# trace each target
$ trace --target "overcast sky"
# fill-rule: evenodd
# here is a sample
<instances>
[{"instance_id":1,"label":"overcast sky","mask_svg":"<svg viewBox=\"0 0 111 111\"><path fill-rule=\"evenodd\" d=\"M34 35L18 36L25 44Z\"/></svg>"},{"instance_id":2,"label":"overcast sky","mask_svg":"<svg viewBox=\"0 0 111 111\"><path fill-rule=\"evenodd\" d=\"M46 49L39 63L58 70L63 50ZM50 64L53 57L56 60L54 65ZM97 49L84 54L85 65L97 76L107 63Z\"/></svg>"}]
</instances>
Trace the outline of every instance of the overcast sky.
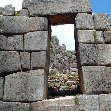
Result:
<instances>
[{"instance_id":1,"label":"overcast sky","mask_svg":"<svg viewBox=\"0 0 111 111\"><path fill-rule=\"evenodd\" d=\"M52 27L52 35L56 35L59 39L60 40L60 44L65 44L67 45L67 49L73 50L75 48L74 39L74 25L64 25L62 26L56 26ZM108 13L111 17L111 0L90 0L92 5L93 11L95 13ZM24 0L0 0L0 7L4 7L6 5L12 4L13 7L15 7L16 11L20 10L22 7L22 1Z\"/></svg>"}]
</instances>

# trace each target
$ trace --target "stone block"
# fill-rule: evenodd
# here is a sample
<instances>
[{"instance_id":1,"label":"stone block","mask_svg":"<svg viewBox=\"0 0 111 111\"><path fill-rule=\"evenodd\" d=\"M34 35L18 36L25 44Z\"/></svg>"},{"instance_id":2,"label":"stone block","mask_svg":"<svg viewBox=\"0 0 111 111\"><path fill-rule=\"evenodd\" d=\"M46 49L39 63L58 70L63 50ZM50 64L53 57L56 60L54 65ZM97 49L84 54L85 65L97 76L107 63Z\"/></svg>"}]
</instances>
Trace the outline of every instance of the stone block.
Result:
<instances>
[{"instance_id":1,"label":"stone block","mask_svg":"<svg viewBox=\"0 0 111 111\"><path fill-rule=\"evenodd\" d=\"M77 34L78 38L78 42L81 43L104 43L103 35L102 31L88 30L78 30Z\"/></svg>"},{"instance_id":2,"label":"stone block","mask_svg":"<svg viewBox=\"0 0 111 111\"><path fill-rule=\"evenodd\" d=\"M20 70L20 56L18 52L14 51L1 51L0 54L0 73L1 75L5 75L5 73L10 72L12 72Z\"/></svg>"},{"instance_id":3,"label":"stone block","mask_svg":"<svg viewBox=\"0 0 111 111\"><path fill-rule=\"evenodd\" d=\"M6 50L6 44L7 40L6 36L2 35L0 35L0 50Z\"/></svg>"},{"instance_id":4,"label":"stone block","mask_svg":"<svg viewBox=\"0 0 111 111\"><path fill-rule=\"evenodd\" d=\"M0 15L3 15L4 8L2 7L0 7Z\"/></svg>"},{"instance_id":5,"label":"stone block","mask_svg":"<svg viewBox=\"0 0 111 111\"><path fill-rule=\"evenodd\" d=\"M66 0L68 1L64 0L65 1L61 0L57 0L57 1L52 0L48 1L49 0L43 1L45 0L38 0L40 1L36 0L32 0L29 7L30 14L31 16L42 15L55 15L59 14L57 15L61 14L70 13L87 12L91 12L91 5L88 0L75 0L77 1L73 0ZM85 7L82 7L83 6Z\"/></svg>"},{"instance_id":6,"label":"stone block","mask_svg":"<svg viewBox=\"0 0 111 111\"><path fill-rule=\"evenodd\" d=\"M107 29L111 29L110 17L109 19L107 14L94 14L94 21L95 29L99 29L103 30Z\"/></svg>"},{"instance_id":7,"label":"stone block","mask_svg":"<svg viewBox=\"0 0 111 111\"><path fill-rule=\"evenodd\" d=\"M30 111L30 105L31 104L27 103L13 102L4 102L0 101L0 111Z\"/></svg>"},{"instance_id":8,"label":"stone block","mask_svg":"<svg viewBox=\"0 0 111 111\"><path fill-rule=\"evenodd\" d=\"M23 101L27 102L28 101L32 101L43 100L44 98L43 99L44 93L44 70L42 69L38 69L40 70L32 70L29 72L19 72L9 75L5 77L4 93L4 97L3 100L6 101Z\"/></svg>"},{"instance_id":9,"label":"stone block","mask_svg":"<svg viewBox=\"0 0 111 111\"><path fill-rule=\"evenodd\" d=\"M30 0L23 0L22 5L22 9L28 9L30 2Z\"/></svg>"},{"instance_id":10,"label":"stone block","mask_svg":"<svg viewBox=\"0 0 111 111\"><path fill-rule=\"evenodd\" d=\"M21 9L20 12L20 16L29 16L29 11L26 9Z\"/></svg>"},{"instance_id":11,"label":"stone block","mask_svg":"<svg viewBox=\"0 0 111 111\"><path fill-rule=\"evenodd\" d=\"M35 31L40 30L38 31L42 30L46 30L47 32L48 28L48 20L44 17L30 17L29 21L30 25L30 31Z\"/></svg>"},{"instance_id":12,"label":"stone block","mask_svg":"<svg viewBox=\"0 0 111 111\"><path fill-rule=\"evenodd\" d=\"M80 43L79 46L80 58L82 66L83 65L111 65L111 45L109 44L84 44Z\"/></svg>"},{"instance_id":13,"label":"stone block","mask_svg":"<svg viewBox=\"0 0 111 111\"><path fill-rule=\"evenodd\" d=\"M3 94L4 88L3 89L4 83L4 78L2 77L0 77L0 100L4 99L3 98Z\"/></svg>"},{"instance_id":14,"label":"stone block","mask_svg":"<svg viewBox=\"0 0 111 111\"><path fill-rule=\"evenodd\" d=\"M28 52L20 52L21 61L21 65L22 69L30 69L30 63L31 65L30 60L30 53Z\"/></svg>"},{"instance_id":15,"label":"stone block","mask_svg":"<svg viewBox=\"0 0 111 111\"><path fill-rule=\"evenodd\" d=\"M99 101L100 103L99 102L100 107L100 111L110 111L111 109L111 94L103 94L99 95Z\"/></svg>"},{"instance_id":16,"label":"stone block","mask_svg":"<svg viewBox=\"0 0 111 111\"><path fill-rule=\"evenodd\" d=\"M46 62L46 51L41 51L39 52L32 52L31 55L31 67L32 69L39 68L45 68Z\"/></svg>"},{"instance_id":17,"label":"stone block","mask_svg":"<svg viewBox=\"0 0 111 111\"><path fill-rule=\"evenodd\" d=\"M83 77L85 92L87 94L97 94L106 93L110 93L111 91L111 77L110 72L111 74L111 69L110 67L100 66L83 66L82 69Z\"/></svg>"},{"instance_id":18,"label":"stone block","mask_svg":"<svg viewBox=\"0 0 111 111\"><path fill-rule=\"evenodd\" d=\"M24 38L25 50L46 50L47 49L47 45L48 33L47 31L37 31L35 32L30 32L26 34L25 34Z\"/></svg>"},{"instance_id":19,"label":"stone block","mask_svg":"<svg viewBox=\"0 0 111 111\"><path fill-rule=\"evenodd\" d=\"M24 16L1 16L0 19L0 24L1 28L0 33L11 34L18 34L23 33L21 34L28 32L29 30L29 18Z\"/></svg>"},{"instance_id":20,"label":"stone block","mask_svg":"<svg viewBox=\"0 0 111 111\"><path fill-rule=\"evenodd\" d=\"M105 43L111 43L111 31L104 31L104 35Z\"/></svg>"},{"instance_id":21,"label":"stone block","mask_svg":"<svg viewBox=\"0 0 111 111\"><path fill-rule=\"evenodd\" d=\"M23 35L15 35L13 36L8 36L7 41L7 43L6 50L23 50Z\"/></svg>"},{"instance_id":22,"label":"stone block","mask_svg":"<svg viewBox=\"0 0 111 111\"><path fill-rule=\"evenodd\" d=\"M12 7L12 5L5 5L3 12L3 15L7 16L10 15L14 15L15 13L14 14L15 10L15 7Z\"/></svg>"},{"instance_id":23,"label":"stone block","mask_svg":"<svg viewBox=\"0 0 111 111\"><path fill-rule=\"evenodd\" d=\"M94 26L93 15L85 13L78 13L76 17L76 28L79 29L94 29Z\"/></svg>"}]
</instances>

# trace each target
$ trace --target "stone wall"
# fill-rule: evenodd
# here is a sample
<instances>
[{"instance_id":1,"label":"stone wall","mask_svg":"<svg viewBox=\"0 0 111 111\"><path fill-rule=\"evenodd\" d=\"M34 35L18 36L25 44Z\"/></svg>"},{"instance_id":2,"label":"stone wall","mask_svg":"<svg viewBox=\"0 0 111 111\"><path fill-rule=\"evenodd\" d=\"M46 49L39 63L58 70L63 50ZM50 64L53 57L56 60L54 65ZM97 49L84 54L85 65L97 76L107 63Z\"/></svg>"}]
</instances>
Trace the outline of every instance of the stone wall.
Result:
<instances>
[{"instance_id":1,"label":"stone wall","mask_svg":"<svg viewBox=\"0 0 111 111\"><path fill-rule=\"evenodd\" d=\"M14 11L14 8L10 5L3 7L5 8L0 8L0 15L1 13L0 20L0 111L44 111L53 110L58 111L63 109L65 111L72 110L99 111L103 111L107 110L110 111L111 107L110 102L110 94L104 95L93 95L80 95L81 99L74 97L77 107L67 104L71 99L65 103L65 106L58 106L63 103L60 103L54 106L53 104L47 107L40 109L35 105L39 105L36 101L40 101L40 106L41 108L45 104L41 104L42 100L46 99L47 89L47 79L49 63L49 53L50 25L55 23L56 24L61 24L57 22L58 19L67 21L67 17L69 17L71 21L70 23L75 23L75 33L76 47L79 75L80 84L82 92L88 94L92 94L111 93L111 78L110 73L111 59L111 50L110 46L111 40L111 22L106 14L96 14L92 15L91 5L88 0L28 0L24 0L22 5L23 9L20 10L20 13ZM52 21L50 21L50 16L51 18ZM83 100L84 102L79 103ZM62 19L62 14L64 16ZM45 105L48 106L48 104Z\"/></svg>"}]
</instances>

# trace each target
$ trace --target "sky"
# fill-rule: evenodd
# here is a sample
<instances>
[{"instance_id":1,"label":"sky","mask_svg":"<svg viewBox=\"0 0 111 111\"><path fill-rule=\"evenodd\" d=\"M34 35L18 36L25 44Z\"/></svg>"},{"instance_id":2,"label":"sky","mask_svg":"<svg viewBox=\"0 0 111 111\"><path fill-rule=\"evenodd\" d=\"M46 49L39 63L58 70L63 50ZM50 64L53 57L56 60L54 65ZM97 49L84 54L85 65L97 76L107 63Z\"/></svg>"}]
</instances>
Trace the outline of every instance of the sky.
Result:
<instances>
[{"instance_id":1,"label":"sky","mask_svg":"<svg viewBox=\"0 0 111 111\"><path fill-rule=\"evenodd\" d=\"M60 26L52 27L52 35L55 35L59 38L60 44L66 44L68 50L73 50L75 48L74 39L74 26L72 25L63 25L65 26ZM111 0L90 0L90 1L92 5L93 13L106 13L110 15L111 18ZM12 4L13 7L15 7L16 11L20 10L22 7L22 1L24 0L0 0L0 7L4 7L6 5Z\"/></svg>"}]
</instances>

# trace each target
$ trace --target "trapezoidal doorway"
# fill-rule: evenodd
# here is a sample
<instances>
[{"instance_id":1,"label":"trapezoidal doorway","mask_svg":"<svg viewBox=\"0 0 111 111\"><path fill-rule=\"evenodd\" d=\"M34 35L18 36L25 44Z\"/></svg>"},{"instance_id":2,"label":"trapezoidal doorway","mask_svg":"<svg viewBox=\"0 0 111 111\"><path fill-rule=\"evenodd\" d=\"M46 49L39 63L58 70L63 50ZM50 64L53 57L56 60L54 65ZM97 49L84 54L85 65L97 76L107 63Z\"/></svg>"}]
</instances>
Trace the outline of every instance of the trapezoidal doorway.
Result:
<instances>
[{"instance_id":1,"label":"trapezoidal doorway","mask_svg":"<svg viewBox=\"0 0 111 111\"><path fill-rule=\"evenodd\" d=\"M77 56L75 48L76 41L74 33L75 26L74 24L75 16L71 15L60 15L56 16L53 16L49 17L49 52L50 60L48 80L48 98L54 98L64 96L70 96L74 95L79 94L81 93L80 88L78 71L77 64L77 60L76 56ZM65 39L64 35L68 35L67 36Z\"/></svg>"}]
</instances>

